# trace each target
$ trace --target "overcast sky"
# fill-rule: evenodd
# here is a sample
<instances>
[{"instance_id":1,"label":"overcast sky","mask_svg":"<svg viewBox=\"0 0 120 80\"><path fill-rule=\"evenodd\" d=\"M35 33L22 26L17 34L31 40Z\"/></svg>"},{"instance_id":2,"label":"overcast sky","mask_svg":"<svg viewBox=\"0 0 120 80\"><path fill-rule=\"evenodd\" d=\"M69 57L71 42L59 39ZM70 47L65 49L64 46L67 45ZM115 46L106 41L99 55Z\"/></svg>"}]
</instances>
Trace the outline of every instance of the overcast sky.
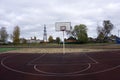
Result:
<instances>
[{"instance_id":1,"label":"overcast sky","mask_svg":"<svg viewBox=\"0 0 120 80\"><path fill-rule=\"evenodd\" d=\"M7 30L9 34L12 34L12 32L15 26L17 25L20 27L21 31L21 38L28 38L36 36L37 38L42 39L43 39L43 34L44 24L46 24L48 37L50 35L52 35L54 38L58 36L60 37L62 36L62 32L56 32L55 29L55 22L71 22L71 24L74 28L75 25L84 24L87 26L88 30L88 35L91 37L96 37L97 34L96 31L97 24L102 25L103 20L109 20L113 23L115 27L113 31L112 32L113 34L118 35L118 29L120 29L120 0L0 0L0 27L6 27Z\"/></svg>"}]
</instances>

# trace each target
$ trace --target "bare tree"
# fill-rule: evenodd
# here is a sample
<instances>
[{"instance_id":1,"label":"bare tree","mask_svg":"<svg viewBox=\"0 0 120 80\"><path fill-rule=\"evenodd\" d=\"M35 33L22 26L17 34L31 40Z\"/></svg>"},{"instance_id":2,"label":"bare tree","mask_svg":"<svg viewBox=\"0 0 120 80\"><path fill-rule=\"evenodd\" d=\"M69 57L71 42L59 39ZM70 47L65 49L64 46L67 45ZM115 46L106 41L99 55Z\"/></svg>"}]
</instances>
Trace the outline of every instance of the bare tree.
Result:
<instances>
[{"instance_id":1,"label":"bare tree","mask_svg":"<svg viewBox=\"0 0 120 80\"><path fill-rule=\"evenodd\" d=\"M114 27L114 25L108 20L104 20L103 23L103 27L98 26L97 29L98 37L97 37L99 40L103 42L104 41L108 39L109 35L110 35L112 30Z\"/></svg>"},{"instance_id":2,"label":"bare tree","mask_svg":"<svg viewBox=\"0 0 120 80\"><path fill-rule=\"evenodd\" d=\"M109 20L105 20L103 23L104 28L105 32L104 31L105 37L109 37L108 36L111 32L114 27L114 26Z\"/></svg>"}]
</instances>

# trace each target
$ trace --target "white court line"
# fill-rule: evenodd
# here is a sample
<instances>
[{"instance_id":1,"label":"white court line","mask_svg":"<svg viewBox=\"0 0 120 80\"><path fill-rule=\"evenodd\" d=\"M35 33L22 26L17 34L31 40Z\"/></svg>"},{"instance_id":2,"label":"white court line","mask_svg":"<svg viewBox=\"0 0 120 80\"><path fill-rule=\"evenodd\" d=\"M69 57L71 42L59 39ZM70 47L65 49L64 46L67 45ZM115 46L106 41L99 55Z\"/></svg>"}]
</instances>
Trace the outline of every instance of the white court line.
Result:
<instances>
[{"instance_id":1,"label":"white court line","mask_svg":"<svg viewBox=\"0 0 120 80\"><path fill-rule=\"evenodd\" d=\"M80 76L88 75L92 75L105 72L117 69L118 68L120 68L120 65L117 66L103 70L94 72L81 74L77 74L74 76L79 76L82 75Z\"/></svg>"},{"instance_id":2,"label":"white court line","mask_svg":"<svg viewBox=\"0 0 120 80\"><path fill-rule=\"evenodd\" d=\"M22 73L22 74L26 74L26 75L41 75L41 76L71 76L73 74L74 75L76 73L76 74L81 72L83 72L89 69L91 66L90 64L88 64L88 67L80 71L74 72L73 73L66 73L66 74L63 73L63 74L59 74L59 73L58 74L55 74L54 73L52 74L52 73L51 74L50 73L48 74L48 72L41 71L39 70L39 72L41 72L41 73L37 74L36 73L31 73L31 72L24 72L24 71L20 71L21 70L14 69L4 64L5 60L9 59L10 57L13 57L13 56L7 56L7 57L5 57L1 60L1 65L7 69L13 71L13 72ZM36 68L36 65L34 67L35 70L37 70L38 73L38 69ZM17 56L21 54L14 55L14 56ZM54 75L53 74L54 74Z\"/></svg>"},{"instance_id":3,"label":"white court line","mask_svg":"<svg viewBox=\"0 0 120 80\"><path fill-rule=\"evenodd\" d=\"M46 75L46 74L37 74L37 73L24 72L24 71L16 70L16 69L14 69L4 64L5 60L7 60L8 58L13 57L13 56L7 56L7 57L5 57L1 60L1 64L5 68L9 70L14 72L21 73L21 74L26 74L26 75L37 75L37 76L41 75L41 76L53 76L53 75ZM17 56L18 54L17 55L14 55L14 56ZM20 54L19 54L20 55Z\"/></svg>"},{"instance_id":4,"label":"white court line","mask_svg":"<svg viewBox=\"0 0 120 80\"><path fill-rule=\"evenodd\" d=\"M105 69L100 71L98 71L87 73L81 73L68 75L51 75L40 73L39 74L37 73L26 72L17 70L12 68L5 64L4 65L5 60L9 59L10 57L14 57L12 56L6 56L8 57L4 57L1 61L1 65L5 68L11 71L23 74L37 76L63 76L61 77L68 76L83 76L92 75L105 72L117 69L118 68L120 68L120 65L110 68ZM17 55L16 54L16 56L17 56ZM91 65L91 67L92 67L92 66Z\"/></svg>"},{"instance_id":5,"label":"white court line","mask_svg":"<svg viewBox=\"0 0 120 80\"><path fill-rule=\"evenodd\" d=\"M35 65L33 64L32 63L38 60L47 54L45 53L42 54L42 55L34 59L27 63L29 64L26 65Z\"/></svg>"},{"instance_id":6,"label":"white court line","mask_svg":"<svg viewBox=\"0 0 120 80\"><path fill-rule=\"evenodd\" d=\"M94 62L96 63L94 64L100 63L93 58L89 56L85 53L83 54L88 57L88 58Z\"/></svg>"},{"instance_id":7,"label":"white court line","mask_svg":"<svg viewBox=\"0 0 120 80\"><path fill-rule=\"evenodd\" d=\"M90 69L91 65L91 64L88 63L87 65L88 65L85 69L78 71L66 73L60 73L48 72L40 70L37 68L37 65L34 65L34 67L35 71L46 74L55 75L61 75L59 74L66 75L70 75L74 74L72 75L76 74L86 71L89 69Z\"/></svg>"}]
</instances>

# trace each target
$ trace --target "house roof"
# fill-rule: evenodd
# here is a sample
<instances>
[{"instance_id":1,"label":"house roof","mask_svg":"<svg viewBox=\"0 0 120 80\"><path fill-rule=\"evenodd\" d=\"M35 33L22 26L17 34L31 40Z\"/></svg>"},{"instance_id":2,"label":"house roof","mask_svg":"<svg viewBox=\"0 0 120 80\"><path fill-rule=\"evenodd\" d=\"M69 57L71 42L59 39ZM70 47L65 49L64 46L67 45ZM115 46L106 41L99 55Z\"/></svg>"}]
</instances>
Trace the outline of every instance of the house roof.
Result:
<instances>
[{"instance_id":1,"label":"house roof","mask_svg":"<svg viewBox=\"0 0 120 80\"><path fill-rule=\"evenodd\" d=\"M70 37L66 40L76 40L76 38L72 37Z\"/></svg>"}]
</instances>

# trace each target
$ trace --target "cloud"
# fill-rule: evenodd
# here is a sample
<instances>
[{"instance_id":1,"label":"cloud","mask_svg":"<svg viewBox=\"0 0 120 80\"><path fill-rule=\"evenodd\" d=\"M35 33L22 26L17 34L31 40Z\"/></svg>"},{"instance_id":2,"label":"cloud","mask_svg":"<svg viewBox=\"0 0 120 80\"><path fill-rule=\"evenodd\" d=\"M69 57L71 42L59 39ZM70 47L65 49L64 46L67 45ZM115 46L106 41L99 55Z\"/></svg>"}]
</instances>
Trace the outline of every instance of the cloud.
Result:
<instances>
[{"instance_id":1,"label":"cloud","mask_svg":"<svg viewBox=\"0 0 120 80\"><path fill-rule=\"evenodd\" d=\"M102 25L102 21L105 20L111 20L111 22L115 25L115 29L112 32L112 33L117 35L117 30L119 29L120 23L119 18L120 20L120 14L119 16L120 10L120 1L118 0L77 0L54 0L50 1L46 0L17 0L19 1L13 0L0 0L0 27L3 26L7 27L9 34L12 34L12 32L15 26L17 25L20 27L21 31L21 37L29 38L33 36L35 36L41 39L43 39L43 33L44 23L45 25L46 23L48 36L51 35L54 37L60 36L61 37L62 32L56 32L55 29L55 22L71 22L73 27L74 26L79 24L83 24L87 25L88 29L88 32L89 36L94 37L98 36L96 32L97 24Z\"/></svg>"}]
</instances>

